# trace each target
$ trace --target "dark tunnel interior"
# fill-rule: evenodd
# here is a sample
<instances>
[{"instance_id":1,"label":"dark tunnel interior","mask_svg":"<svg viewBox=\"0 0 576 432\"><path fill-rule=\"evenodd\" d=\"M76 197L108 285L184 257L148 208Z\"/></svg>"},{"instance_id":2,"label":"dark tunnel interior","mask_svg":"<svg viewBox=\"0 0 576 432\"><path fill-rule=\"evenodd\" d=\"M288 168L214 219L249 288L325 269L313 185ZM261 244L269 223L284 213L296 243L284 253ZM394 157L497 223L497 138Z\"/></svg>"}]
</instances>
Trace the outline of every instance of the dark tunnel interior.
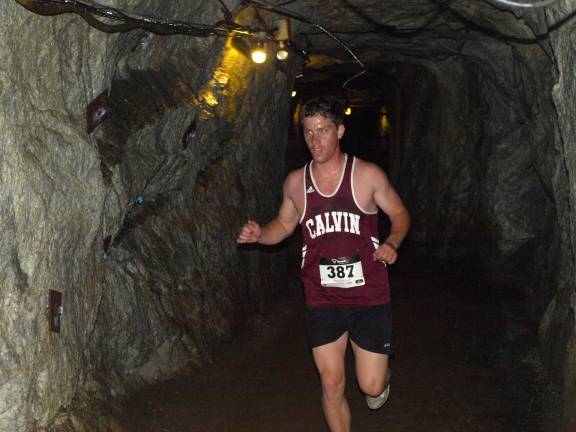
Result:
<instances>
[{"instance_id":1,"label":"dark tunnel interior","mask_svg":"<svg viewBox=\"0 0 576 432\"><path fill-rule=\"evenodd\" d=\"M300 270L302 238L299 231L278 245L236 245L237 234L247 219L264 224L278 214L285 177L311 160L297 119L303 103L314 96L337 97L347 109L342 150L381 167L411 214L412 226L390 271L394 325L393 391L383 410L369 413L354 378L353 356L347 355L347 389L355 430L573 432L576 427L576 336L574 282L576 135L573 31L576 3L572 0L283 0L156 1L10 0L1 3L0 127L5 147L0 169L4 194L0 201L1 266L0 374L0 431L94 432L169 431L328 431L322 415L320 382L307 344ZM263 44L270 57L262 65L252 62L250 50ZM274 51L286 43L290 51L287 61L276 60ZM385 239L391 223L380 211L380 238ZM289 21L288 38L279 40L280 19Z\"/></svg>"}]
</instances>

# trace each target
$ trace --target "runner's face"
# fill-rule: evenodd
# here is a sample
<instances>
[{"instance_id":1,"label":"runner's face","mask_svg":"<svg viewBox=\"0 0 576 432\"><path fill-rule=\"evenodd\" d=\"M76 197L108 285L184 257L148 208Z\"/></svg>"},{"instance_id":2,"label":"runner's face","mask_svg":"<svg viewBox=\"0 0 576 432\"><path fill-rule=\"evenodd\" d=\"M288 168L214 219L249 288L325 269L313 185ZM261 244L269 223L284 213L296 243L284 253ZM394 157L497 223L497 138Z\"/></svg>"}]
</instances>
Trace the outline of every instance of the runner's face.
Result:
<instances>
[{"instance_id":1,"label":"runner's face","mask_svg":"<svg viewBox=\"0 0 576 432\"><path fill-rule=\"evenodd\" d=\"M304 136L306 143L315 162L320 163L330 160L339 150L339 141L344 132L344 125L336 127L332 120L320 114L317 114L313 116L304 118L302 123Z\"/></svg>"}]
</instances>

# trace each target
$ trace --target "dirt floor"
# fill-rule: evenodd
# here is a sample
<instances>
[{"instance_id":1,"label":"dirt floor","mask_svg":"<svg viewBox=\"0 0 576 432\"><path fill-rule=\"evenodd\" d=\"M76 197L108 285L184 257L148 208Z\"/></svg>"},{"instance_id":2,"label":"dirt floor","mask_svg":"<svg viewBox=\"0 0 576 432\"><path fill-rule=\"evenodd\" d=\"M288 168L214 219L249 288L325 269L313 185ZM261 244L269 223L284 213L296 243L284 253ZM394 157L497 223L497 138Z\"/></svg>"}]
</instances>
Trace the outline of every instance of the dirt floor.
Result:
<instances>
[{"instance_id":1,"label":"dirt floor","mask_svg":"<svg viewBox=\"0 0 576 432\"><path fill-rule=\"evenodd\" d=\"M353 419L353 430L359 432L421 432L428 431L451 432L548 432L550 425L543 413L543 382L537 382L539 365L535 348L537 323L523 317L523 299L519 293L501 286L492 286L465 277L452 269L405 257L392 271L395 357L392 362L393 374L390 399L383 408L375 412L368 410L354 380L350 351L347 391ZM298 289L275 306L273 314L253 320L233 343L220 348L213 363L201 371L143 390L132 399L126 409L123 421L129 432L309 432L327 431L321 412L319 382L306 341L301 293Z\"/></svg>"}]
</instances>

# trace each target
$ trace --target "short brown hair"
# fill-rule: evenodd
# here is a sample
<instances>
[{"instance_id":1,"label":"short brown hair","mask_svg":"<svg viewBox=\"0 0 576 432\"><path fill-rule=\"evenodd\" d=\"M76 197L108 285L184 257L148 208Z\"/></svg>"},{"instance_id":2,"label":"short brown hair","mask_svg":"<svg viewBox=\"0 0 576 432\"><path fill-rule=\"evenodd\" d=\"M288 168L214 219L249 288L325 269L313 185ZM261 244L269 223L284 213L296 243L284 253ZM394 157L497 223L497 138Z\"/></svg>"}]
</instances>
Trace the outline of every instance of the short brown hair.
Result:
<instances>
[{"instance_id":1,"label":"short brown hair","mask_svg":"<svg viewBox=\"0 0 576 432\"><path fill-rule=\"evenodd\" d=\"M335 99L324 97L317 97L307 101L303 106L300 112L300 120L301 124L305 117L311 117L319 114L329 119L334 123L336 127L340 126L343 122L344 114L342 104Z\"/></svg>"}]
</instances>

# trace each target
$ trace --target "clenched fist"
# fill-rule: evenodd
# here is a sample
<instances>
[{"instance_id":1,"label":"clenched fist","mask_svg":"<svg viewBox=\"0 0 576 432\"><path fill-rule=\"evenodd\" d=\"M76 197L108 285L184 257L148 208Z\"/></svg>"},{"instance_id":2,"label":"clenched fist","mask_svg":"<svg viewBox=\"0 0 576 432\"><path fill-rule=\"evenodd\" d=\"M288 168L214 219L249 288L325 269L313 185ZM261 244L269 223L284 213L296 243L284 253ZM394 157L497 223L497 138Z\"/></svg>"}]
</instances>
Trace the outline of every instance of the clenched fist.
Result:
<instances>
[{"instance_id":1,"label":"clenched fist","mask_svg":"<svg viewBox=\"0 0 576 432\"><path fill-rule=\"evenodd\" d=\"M258 223L250 219L242 228L237 239L237 243L254 243L258 241L262 234L262 230Z\"/></svg>"},{"instance_id":2,"label":"clenched fist","mask_svg":"<svg viewBox=\"0 0 576 432\"><path fill-rule=\"evenodd\" d=\"M393 264L396 260L398 255L396 249L390 242L385 242L379 246L373 254L373 260L381 261L387 264Z\"/></svg>"}]
</instances>

